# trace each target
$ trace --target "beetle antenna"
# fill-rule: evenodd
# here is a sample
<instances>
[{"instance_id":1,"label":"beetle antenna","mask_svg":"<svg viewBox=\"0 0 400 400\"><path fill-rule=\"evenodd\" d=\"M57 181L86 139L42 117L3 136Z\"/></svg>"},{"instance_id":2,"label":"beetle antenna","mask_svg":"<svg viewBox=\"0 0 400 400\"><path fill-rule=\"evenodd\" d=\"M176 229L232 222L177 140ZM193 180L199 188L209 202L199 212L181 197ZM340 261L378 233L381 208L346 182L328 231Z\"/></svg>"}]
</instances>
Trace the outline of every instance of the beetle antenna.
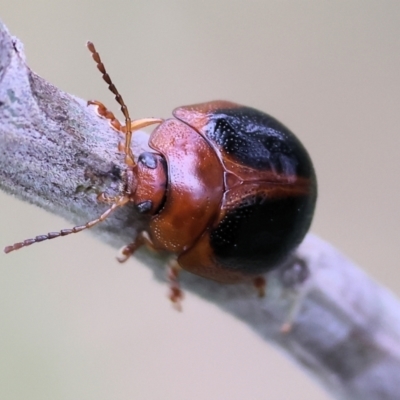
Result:
<instances>
[{"instance_id":1,"label":"beetle antenna","mask_svg":"<svg viewBox=\"0 0 400 400\"><path fill-rule=\"evenodd\" d=\"M21 242L16 243L10 246L4 247L4 252L7 253L32 245L32 244L60 237L69 235L73 233L77 233L90 228L105 220L114 210L126 204L129 200L129 196L120 196L115 203L110 206L107 210L96 219L90 221L85 224L80 226L76 226L70 229L64 229L58 232L51 232L47 234L43 235L36 236L35 238L27 239Z\"/></svg>"},{"instance_id":2,"label":"beetle antenna","mask_svg":"<svg viewBox=\"0 0 400 400\"><path fill-rule=\"evenodd\" d=\"M98 70L101 72L103 80L108 84L108 88L115 96L116 101L118 102L121 107L121 110L125 118L126 133L125 142L125 146L126 162L130 158L133 164L133 160L134 160L130 144L132 135L132 122L129 113L128 109L122 97L108 74L99 54L96 49L92 42L88 41L87 46L92 55L93 60L96 62Z\"/></svg>"},{"instance_id":3,"label":"beetle antenna","mask_svg":"<svg viewBox=\"0 0 400 400\"><path fill-rule=\"evenodd\" d=\"M115 98L121 107L121 110L125 118L125 126L122 130L125 134L125 145L123 149L125 156L125 163L129 166L135 166L134 157L131 148L131 144L132 132L150 125L163 122L163 120L158 118L147 118L135 120L131 120L128 109L122 97L115 86L106 70L106 69L93 43L88 40L87 46L92 55L93 60L95 61L98 69L102 74L103 79L108 85L109 90L115 95ZM100 104L97 102L92 102L92 104Z\"/></svg>"}]
</instances>

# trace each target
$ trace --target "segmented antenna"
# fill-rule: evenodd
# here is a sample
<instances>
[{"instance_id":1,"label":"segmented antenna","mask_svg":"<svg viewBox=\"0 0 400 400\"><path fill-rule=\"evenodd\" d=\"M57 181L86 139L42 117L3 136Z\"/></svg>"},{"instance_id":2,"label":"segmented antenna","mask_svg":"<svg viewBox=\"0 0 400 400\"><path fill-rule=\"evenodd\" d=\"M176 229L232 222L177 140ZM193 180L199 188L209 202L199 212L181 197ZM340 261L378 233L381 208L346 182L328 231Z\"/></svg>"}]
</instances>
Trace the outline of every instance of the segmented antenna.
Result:
<instances>
[{"instance_id":1,"label":"segmented antenna","mask_svg":"<svg viewBox=\"0 0 400 400\"><path fill-rule=\"evenodd\" d=\"M125 134L125 146L124 151L126 155L126 163L130 164L134 162L134 158L132 152L130 144L131 144L132 130L131 124L132 122L129 113L128 109L122 97L108 74L99 54L96 49L92 42L88 41L87 43L87 47L91 53L93 59L96 63L98 69L101 73L103 79L108 85L109 90L115 95L115 98L121 107L121 110L125 118L126 131ZM131 162L128 161L129 158Z\"/></svg>"},{"instance_id":2,"label":"segmented antenna","mask_svg":"<svg viewBox=\"0 0 400 400\"><path fill-rule=\"evenodd\" d=\"M64 229L58 232L51 232L47 234L43 235L36 236L35 238L27 239L21 242L16 243L10 246L4 247L4 252L7 253L32 245L32 244L60 237L69 235L73 233L77 233L90 228L105 220L115 209L125 204L129 201L129 196L120 196L115 203L110 206L100 217L85 224L80 226L76 226L70 229Z\"/></svg>"}]
</instances>

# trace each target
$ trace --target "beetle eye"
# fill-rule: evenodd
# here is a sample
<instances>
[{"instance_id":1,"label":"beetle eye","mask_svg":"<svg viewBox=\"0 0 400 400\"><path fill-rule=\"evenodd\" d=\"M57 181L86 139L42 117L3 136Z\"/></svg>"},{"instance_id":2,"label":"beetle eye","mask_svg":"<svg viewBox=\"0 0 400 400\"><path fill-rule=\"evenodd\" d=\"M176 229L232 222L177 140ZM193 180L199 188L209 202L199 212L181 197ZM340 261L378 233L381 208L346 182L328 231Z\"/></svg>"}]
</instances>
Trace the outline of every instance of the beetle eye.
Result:
<instances>
[{"instance_id":1,"label":"beetle eye","mask_svg":"<svg viewBox=\"0 0 400 400\"><path fill-rule=\"evenodd\" d=\"M152 153L148 152L141 153L138 159L138 162L142 163L142 164L151 169L155 169L157 166L157 160L156 156Z\"/></svg>"},{"instance_id":2,"label":"beetle eye","mask_svg":"<svg viewBox=\"0 0 400 400\"><path fill-rule=\"evenodd\" d=\"M148 200L143 202L142 202L138 204L135 206L138 211L143 214L144 214L150 211L152 207L152 201Z\"/></svg>"}]
</instances>

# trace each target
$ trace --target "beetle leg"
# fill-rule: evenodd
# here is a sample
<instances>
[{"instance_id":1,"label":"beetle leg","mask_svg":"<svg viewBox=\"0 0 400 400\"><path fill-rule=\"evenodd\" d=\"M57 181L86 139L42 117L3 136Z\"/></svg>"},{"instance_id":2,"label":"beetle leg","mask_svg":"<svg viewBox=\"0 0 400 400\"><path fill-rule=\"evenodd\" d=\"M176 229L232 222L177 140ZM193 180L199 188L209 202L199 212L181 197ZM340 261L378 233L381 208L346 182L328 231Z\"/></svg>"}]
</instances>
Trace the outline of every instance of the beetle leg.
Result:
<instances>
[{"instance_id":1,"label":"beetle leg","mask_svg":"<svg viewBox=\"0 0 400 400\"><path fill-rule=\"evenodd\" d=\"M96 192L100 194L97 195L97 200L102 203L107 204L111 204L115 203L118 196L113 197L109 196L104 192Z\"/></svg>"},{"instance_id":2,"label":"beetle leg","mask_svg":"<svg viewBox=\"0 0 400 400\"><path fill-rule=\"evenodd\" d=\"M142 118L144 119L132 120L127 121L127 125L121 127L121 131L125 133L125 144L123 150L126 156L125 160L128 165L134 164L134 159L131 147L131 143L132 133L137 130L141 129L154 124L158 124L164 121L162 119L152 118Z\"/></svg>"},{"instance_id":3,"label":"beetle leg","mask_svg":"<svg viewBox=\"0 0 400 400\"><path fill-rule=\"evenodd\" d=\"M115 116L112 111L108 110L104 104L99 101L95 100L90 100L86 103L89 105L94 105L96 108L96 112L99 116L109 120L109 125L117 131L126 134L126 126L121 124L119 120ZM132 120L131 123L131 132L136 130L141 129L153 124L158 124L164 121L163 119L157 118L142 118L144 119Z\"/></svg>"},{"instance_id":4,"label":"beetle leg","mask_svg":"<svg viewBox=\"0 0 400 400\"><path fill-rule=\"evenodd\" d=\"M182 311L182 307L181 302L183 298L183 293L180 287L179 280L179 275L181 268L177 261L174 259L168 263L167 268L167 278L169 283L169 287L170 291L168 296L172 303L174 307L178 311Z\"/></svg>"},{"instance_id":5,"label":"beetle leg","mask_svg":"<svg viewBox=\"0 0 400 400\"><path fill-rule=\"evenodd\" d=\"M105 118L105 119L109 120L109 123L112 128L119 132L123 132L121 123L120 122L111 111L107 109L105 105L99 101L95 100L89 100L86 105L94 105L96 113L101 117Z\"/></svg>"},{"instance_id":6,"label":"beetle leg","mask_svg":"<svg viewBox=\"0 0 400 400\"><path fill-rule=\"evenodd\" d=\"M122 247L119 251L117 256L117 260L121 263L125 262L126 260L136 252L136 250L145 245L150 249L154 251L156 251L156 250L152 242L145 231L141 231L137 236L133 242L129 244Z\"/></svg>"},{"instance_id":7,"label":"beetle leg","mask_svg":"<svg viewBox=\"0 0 400 400\"><path fill-rule=\"evenodd\" d=\"M294 322L297 315L302 305L305 298L309 292L309 287L303 287L298 289L294 295L294 298L289 308L288 312L284 321L281 326L280 331L281 333L286 334L290 333L293 327Z\"/></svg>"},{"instance_id":8,"label":"beetle leg","mask_svg":"<svg viewBox=\"0 0 400 400\"><path fill-rule=\"evenodd\" d=\"M303 288L296 293L292 303L289 309L285 319L280 328L280 332L284 334L288 334L292 330L294 321L302 303L304 298L307 294L307 290ZM252 281L257 291L260 298L265 296L266 283L266 279L262 276L258 276Z\"/></svg>"},{"instance_id":9,"label":"beetle leg","mask_svg":"<svg viewBox=\"0 0 400 400\"><path fill-rule=\"evenodd\" d=\"M177 261L174 259L170 260L167 266L167 279L169 283L169 294L168 296L172 303L174 307L177 311L182 311L181 302L183 298L183 293L180 287L179 280L179 275L181 268ZM156 250L151 240L147 236L145 230L137 235L136 239L131 243L121 248L117 257L117 260L121 263L125 262L137 249L144 245L148 247L153 250Z\"/></svg>"},{"instance_id":10,"label":"beetle leg","mask_svg":"<svg viewBox=\"0 0 400 400\"><path fill-rule=\"evenodd\" d=\"M146 243L143 236L142 232L140 232L137 236L134 241L129 244L124 246L120 249L116 258L121 263L126 262L129 257L133 255L136 250L141 247Z\"/></svg>"},{"instance_id":11,"label":"beetle leg","mask_svg":"<svg viewBox=\"0 0 400 400\"><path fill-rule=\"evenodd\" d=\"M291 306L287 315L284 322L282 324L280 328L280 332L283 334L289 334L293 327L294 320L298 312L301 301L299 301L296 299Z\"/></svg>"},{"instance_id":12,"label":"beetle leg","mask_svg":"<svg viewBox=\"0 0 400 400\"><path fill-rule=\"evenodd\" d=\"M288 263L288 265L281 270L281 281L287 291L290 291L291 295L291 302L280 330L283 333L288 333L292 330L295 319L302 305L312 286L309 281L310 273L309 269L303 259L296 257Z\"/></svg>"},{"instance_id":13,"label":"beetle leg","mask_svg":"<svg viewBox=\"0 0 400 400\"><path fill-rule=\"evenodd\" d=\"M253 283L257 291L260 298L264 297L265 296L266 280L263 276L257 276L253 281Z\"/></svg>"},{"instance_id":14,"label":"beetle leg","mask_svg":"<svg viewBox=\"0 0 400 400\"><path fill-rule=\"evenodd\" d=\"M96 108L96 112L99 116L109 120L109 125L116 131L125 135L125 143L120 142L118 145L118 150L121 152L126 154L126 160L127 164L131 166L134 165L132 152L130 146L132 134L135 131L146 127L154 124L158 124L163 122L163 120L158 118L146 118L135 120L130 121L130 127L128 135L127 132L127 127L121 124L120 122L111 111L106 108L103 103L95 100L90 100L86 103L89 105L94 105Z\"/></svg>"},{"instance_id":15,"label":"beetle leg","mask_svg":"<svg viewBox=\"0 0 400 400\"><path fill-rule=\"evenodd\" d=\"M108 120L110 126L115 130L120 133L125 134L127 128L120 123L120 122L111 111L107 109L105 105L99 101L95 100L89 100L86 105L94 105L96 109L96 112L99 116ZM134 165L133 157L132 154L128 155L126 148L122 142L118 142L118 151L126 154L126 157L125 161L127 165L132 166Z\"/></svg>"}]
</instances>

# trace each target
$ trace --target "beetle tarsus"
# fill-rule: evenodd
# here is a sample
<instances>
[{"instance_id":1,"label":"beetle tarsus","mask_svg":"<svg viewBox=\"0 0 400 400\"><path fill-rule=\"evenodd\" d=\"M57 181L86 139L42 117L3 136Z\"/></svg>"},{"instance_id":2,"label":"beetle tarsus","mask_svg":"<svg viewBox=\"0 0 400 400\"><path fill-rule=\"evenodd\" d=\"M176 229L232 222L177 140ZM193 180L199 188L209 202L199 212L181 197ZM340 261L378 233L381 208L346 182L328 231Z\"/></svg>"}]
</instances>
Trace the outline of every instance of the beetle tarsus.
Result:
<instances>
[{"instance_id":1,"label":"beetle tarsus","mask_svg":"<svg viewBox=\"0 0 400 400\"><path fill-rule=\"evenodd\" d=\"M109 196L104 192L102 192L97 195L97 200L102 203L109 204L117 203L118 199L117 197L113 197Z\"/></svg>"},{"instance_id":2,"label":"beetle tarsus","mask_svg":"<svg viewBox=\"0 0 400 400\"><path fill-rule=\"evenodd\" d=\"M107 109L105 105L99 101L95 100L89 100L87 103L88 106L91 105L95 106L95 110L98 115L108 120L109 123L112 128L119 132L124 133L124 128L121 124L119 120L115 117L114 113Z\"/></svg>"},{"instance_id":3,"label":"beetle tarsus","mask_svg":"<svg viewBox=\"0 0 400 400\"><path fill-rule=\"evenodd\" d=\"M169 294L168 296L171 301L174 308L178 311L182 311L182 301L184 296L182 291L180 287L179 279L179 275L181 268L176 260L173 260L169 262L167 269L167 277L169 284Z\"/></svg>"},{"instance_id":4,"label":"beetle tarsus","mask_svg":"<svg viewBox=\"0 0 400 400\"><path fill-rule=\"evenodd\" d=\"M144 245L150 250L157 251L155 248L148 235L145 231L141 231L137 236L133 242L129 244L124 246L120 249L116 258L121 263L125 262L129 258L141 247Z\"/></svg>"},{"instance_id":5,"label":"beetle tarsus","mask_svg":"<svg viewBox=\"0 0 400 400\"><path fill-rule=\"evenodd\" d=\"M133 255L135 251L145 244L145 241L142 235L143 234L138 234L138 235L135 240L131 243L122 247L119 251L117 257L118 262L122 263L126 261Z\"/></svg>"}]
</instances>

